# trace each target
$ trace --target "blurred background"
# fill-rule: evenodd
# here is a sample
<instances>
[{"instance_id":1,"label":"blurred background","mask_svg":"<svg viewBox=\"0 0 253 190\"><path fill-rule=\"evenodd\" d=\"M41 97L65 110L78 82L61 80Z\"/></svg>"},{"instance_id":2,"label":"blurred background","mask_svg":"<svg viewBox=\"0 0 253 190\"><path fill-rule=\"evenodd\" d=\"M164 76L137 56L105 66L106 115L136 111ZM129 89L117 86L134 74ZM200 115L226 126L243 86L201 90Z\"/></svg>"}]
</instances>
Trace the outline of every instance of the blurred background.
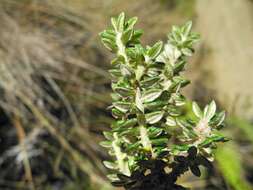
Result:
<instances>
[{"instance_id":1,"label":"blurred background","mask_svg":"<svg viewBox=\"0 0 253 190\"><path fill-rule=\"evenodd\" d=\"M97 144L103 139L102 131L108 129L112 120L110 113L106 108L110 105L110 79L107 72L112 56L102 45L97 34L109 25L109 18L124 10L129 16L138 16L139 21L137 26L145 31L143 38L143 44L151 44L160 39L166 41L166 35L172 25L182 24L190 19L194 21L194 31L199 32L202 38L185 74L193 82L185 90L185 95L193 100L199 101L203 105L213 99L217 100L220 108L226 109L227 115L227 127L223 132L233 140L217 150L213 169L204 172L201 178L196 178L187 173L179 179L180 183L195 190L252 190L253 184L253 44L253 0L108 0L0 0L0 190L115 190L104 177L107 172L100 161L108 157L106 151Z\"/></svg>"}]
</instances>

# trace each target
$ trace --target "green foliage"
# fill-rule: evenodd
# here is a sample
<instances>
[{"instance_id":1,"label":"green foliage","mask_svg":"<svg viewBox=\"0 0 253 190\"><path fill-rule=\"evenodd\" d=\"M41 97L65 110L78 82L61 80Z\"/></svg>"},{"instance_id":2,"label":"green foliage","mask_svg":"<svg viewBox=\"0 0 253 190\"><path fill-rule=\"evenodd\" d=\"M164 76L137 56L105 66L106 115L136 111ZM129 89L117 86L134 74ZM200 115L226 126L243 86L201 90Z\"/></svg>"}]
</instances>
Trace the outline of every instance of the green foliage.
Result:
<instances>
[{"instance_id":1,"label":"green foliage","mask_svg":"<svg viewBox=\"0 0 253 190\"><path fill-rule=\"evenodd\" d=\"M238 150L238 146L237 148L236 145L232 145L224 147L223 147L216 152L216 159L218 163L218 166L223 175L225 179L231 187L236 190L250 190L251 188L249 184L244 180L243 179L243 169L241 165L241 162L240 155L237 150Z\"/></svg>"},{"instance_id":2,"label":"green foliage","mask_svg":"<svg viewBox=\"0 0 253 190\"><path fill-rule=\"evenodd\" d=\"M160 41L151 46L143 47L140 42L140 38L142 34L141 30L134 29L137 18L131 18L127 20L123 12L117 17L111 19L112 27L104 31L100 34L102 41L106 48L113 52L116 56L112 63L113 68L110 70L112 81L112 87L113 91L112 96L113 102L111 107L113 116L116 120L112 125L112 130L105 133L107 141L101 142L101 145L108 148L109 154L115 158L112 162L104 161L105 166L112 170L112 174L108 176L112 181L115 186L123 186L130 189L139 188L144 188L147 183L152 183L158 174L164 174L165 178L164 183L173 188L176 180L180 175L189 170L196 176L200 176L199 165L210 166L213 159L213 155L212 150L215 149L218 142L224 142L228 140L216 131L222 127L225 116L225 112L216 112L216 105L214 101L207 105L203 111L194 101L192 108L195 115L195 119L185 118L182 111L187 99L181 94L181 90L184 86L188 85L190 81L181 76L181 72L184 70L187 58L194 53L193 45L199 40L199 35L195 33L191 32L192 22L188 22L181 27L173 26L171 33L168 34L168 41L164 44ZM153 176L151 180L145 182L145 174L148 170L152 170L149 176ZM172 171L168 173L163 172L165 167L169 167Z\"/></svg>"}]
</instances>

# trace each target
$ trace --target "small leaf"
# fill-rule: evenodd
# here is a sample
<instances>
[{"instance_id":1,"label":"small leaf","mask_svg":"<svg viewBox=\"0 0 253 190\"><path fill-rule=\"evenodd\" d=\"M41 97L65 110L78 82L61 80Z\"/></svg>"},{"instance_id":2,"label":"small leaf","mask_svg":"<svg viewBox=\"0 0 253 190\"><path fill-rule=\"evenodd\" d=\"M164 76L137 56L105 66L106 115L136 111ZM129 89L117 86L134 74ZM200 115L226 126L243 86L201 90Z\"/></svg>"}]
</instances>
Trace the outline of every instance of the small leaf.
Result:
<instances>
[{"instance_id":1,"label":"small leaf","mask_svg":"<svg viewBox=\"0 0 253 190\"><path fill-rule=\"evenodd\" d=\"M212 101L209 105L207 109L206 109L204 113L204 117L209 121L215 114L216 110L216 105L214 101Z\"/></svg>"},{"instance_id":2,"label":"small leaf","mask_svg":"<svg viewBox=\"0 0 253 190\"><path fill-rule=\"evenodd\" d=\"M111 23L115 31L117 31L117 21L115 17L112 17L111 19Z\"/></svg>"},{"instance_id":3,"label":"small leaf","mask_svg":"<svg viewBox=\"0 0 253 190\"><path fill-rule=\"evenodd\" d=\"M138 87L136 91L135 102L137 107L143 114L144 112L144 107L142 102L141 93L140 89Z\"/></svg>"},{"instance_id":4,"label":"small leaf","mask_svg":"<svg viewBox=\"0 0 253 190\"><path fill-rule=\"evenodd\" d=\"M193 102L192 104L192 108L194 113L198 118L202 118L203 114L201 110L196 102Z\"/></svg>"},{"instance_id":5,"label":"small leaf","mask_svg":"<svg viewBox=\"0 0 253 190\"><path fill-rule=\"evenodd\" d=\"M122 36L122 38L121 38L123 43L125 44L129 43L127 42L130 41L132 37L133 33L133 30L131 29L127 29L129 30L125 30Z\"/></svg>"},{"instance_id":6,"label":"small leaf","mask_svg":"<svg viewBox=\"0 0 253 190\"><path fill-rule=\"evenodd\" d=\"M152 144L152 145L157 146L162 146L167 144L168 142L168 138L161 138L157 139L153 139L151 140Z\"/></svg>"},{"instance_id":7,"label":"small leaf","mask_svg":"<svg viewBox=\"0 0 253 190\"><path fill-rule=\"evenodd\" d=\"M180 87L183 87L189 84L190 82L190 81L181 76L176 76L173 78L173 82L174 82L176 86L180 85Z\"/></svg>"},{"instance_id":8,"label":"small leaf","mask_svg":"<svg viewBox=\"0 0 253 190\"><path fill-rule=\"evenodd\" d=\"M116 174L111 174L107 175L107 178L113 182L115 181L119 181L119 179Z\"/></svg>"},{"instance_id":9,"label":"small leaf","mask_svg":"<svg viewBox=\"0 0 253 190\"><path fill-rule=\"evenodd\" d=\"M158 137L161 133L162 135L163 130L161 128L155 127L149 127L148 130L148 134L150 138L153 138Z\"/></svg>"},{"instance_id":10,"label":"small leaf","mask_svg":"<svg viewBox=\"0 0 253 190\"><path fill-rule=\"evenodd\" d=\"M216 129L221 129L218 127L222 127L223 122L225 118L225 112L223 111L217 114L215 114L215 115L208 124L211 126L218 128Z\"/></svg>"},{"instance_id":11,"label":"small leaf","mask_svg":"<svg viewBox=\"0 0 253 190\"><path fill-rule=\"evenodd\" d=\"M143 33L143 30L134 30L134 34L133 34L131 42L134 43L139 43L139 40Z\"/></svg>"},{"instance_id":12,"label":"small leaf","mask_svg":"<svg viewBox=\"0 0 253 190\"><path fill-rule=\"evenodd\" d=\"M148 78L143 80L139 83L141 83L141 86L145 87L149 87L153 85L160 80L160 77L148 77Z\"/></svg>"},{"instance_id":13,"label":"small leaf","mask_svg":"<svg viewBox=\"0 0 253 190\"><path fill-rule=\"evenodd\" d=\"M136 71L135 72L136 76L136 80L139 81L140 81L140 80L144 73L145 69L146 68L142 65L138 65Z\"/></svg>"},{"instance_id":14,"label":"small leaf","mask_svg":"<svg viewBox=\"0 0 253 190\"><path fill-rule=\"evenodd\" d=\"M118 16L117 23L117 29L119 32L123 32L124 30L125 15L125 13L123 12Z\"/></svg>"},{"instance_id":15,"label":"small leaf","mask_svg":"<svg viewBox=\"0 0 253 190\"><path fill-rule=\"evenodd\" d=\"M143 94L142 98L143 102L151 102L158 98L162 93L163 91L160 89L152 89L147 91Z\"/></svg>"},{"instance_id":16,"label":"small leaf","mask_svg":"<svg viewBox=\"0 0 253 190\"><path fill-rule=\"evenodd\" d=\"M178 74L179 72L183 70L186 63L186 61L182 60L184 61L180 61L180 62L175 64L174 69L174 74Z\"/></svg>"},{"instance_id":17,"label":"small leaf","mask_svg":"<svg viewBox=\"0 0 253 190\"><path fill-rule=\"evenodd\" d=\"M106 168L114 170L118 168L117 166L118 165L112 162L107 161L103 161L103 165L104 164Z\"/></svg>"},{"instance_id":18,"label":"small leaf","mask_svg":"<svg viewBox=\"0 0 253 190\"><path fill-rule=\"evenodd\" d=\"M105 47L111 51L114 51L116 48L111 40L110 40L106 38L102 38L102 42Z\"/></svg>"},{"instance_id":19,"label":"small leaf","mask_svg":"<svg viewBox=\"0 0 253 190\"><path fill-rule=\"evenodd\" d=\"M112 65L123 64L125 63L125 58L121 55L119 55L111 61L111 63ZM118 69L118 68L117 67L117 69Z\"/></svg>"},{"instance_id":20,"label":"small leaf","mask_svg":"<svg viewBox=\"0 0 253 190\"><path fill-rule=\"evenodd\" d=\"M131 103L125 102L116 102L112 104L114 105L113 106L119 110L120 111L124 113L126 113L128 110L129 112L129 110L131 107Z\"/></svg>"},{"instance_id":21,"label":"small leaf","mask_svg":"<svg viewBox=\"0 0 253 190\"><path fill-rule=\"evenodd\" d=\"M189 149L189 145L185 145L181 144L183 145L174 145L172 149L172 151L174 154L179 151L179 152L183 151L183 152L188 150Z\"/></svg>"},{"instance_id":22,"label":"small leaf","mask_svg":"<svg viewBox=\"0 0 253 190\"><path fill-rule=\"evenodd\" d=\"M191 57L193 53L191 49L187 48L184 48L181 50L183 54L190 57L190 55Z\"/></svg>"},{"instance_id":23,"label":"small leaf","mask_svg":"<svg viewBox=\"0 0 253 190\"><path fill-rule=\"evenodd\" d=\"M110 72L111 76L116 78L122 76L120 70L118 69L111 69L110 71L109 69L109 74Z\"/></svg>"},{"instance_id":24,"label":"small leaf","mask_svg":"<svg viewBox=\"0 0 253 190\"><path fill-rule=\"evenodd\" d=\"M121 72L123 76L130 76L132 74L131 70L132 69L127 66L128 65L121 64L120 67Z\"/></svg>"},{"instance_id":25,"label":"small leaf","mask_svg":"<svg viewBox=\"0 0 253 190\"><path fill-rule=\"evenodd\" d=\"M115 34L112 33L107 31L106 29L105 31L104 31L99 34L101 38L105 38L108 39L113 42L115 41Z\"/></svg>"},{"instance_id":26,"label":"small leaf","mask_svg":"<svg viewBox=\"0 0 253 190\"><path fill-rule=\"evenodd\" d=\"M159 122L162 118L164 114L164 112L162 111L156 111L158 112L153 112L145 115L146 120L149 124L153 124Z\"/></svg>"},{"instance_id":27,"label":"small leaf","mask_svg":"<svg viewBox=\"0 0 253 190\"><path fill-rule=\"evenodd\" d=\"M168 104L167 103L166 101L161 101L157 100L159 101L155 101L147 103L144 104L145 108L152 111L156 110L160 110L161 109Z\"/></svg>"},{"instance_id":28,"label":"small leaf","mask_svg":"<svg viewBox=\"0 0 253 190\"><path fill-rule=\"evenodd\" d=\"M114 139L112 133L110 132L104 131L103 134L107 140L113 141L112 140Z\"/></svg>"},{"instance_id":29,"label":"small leaf","mask_svg":"<svg viewBox=\"0 0 253 190\"><path fill-rule=\"evenodd\" d=\"M126 97L132 94L133 90L128 88L120 87L115 87L114 90L116 92L123 97Z\"/></svg>"},{"instance_id":30,"label":"small leaf","mask_svg":"<svg viewBox=\"0 0 253 190\"><path fill-rule=\"evenodd\" d=\"M136 141L138 142L131 144L126 147L126 151L132 151L136 150L137 152L139 145L140 147L140 142Z\"/></svg>"},{"instance_id":31,"label":"small leaf","mask_svg":"<svg viewBox=\"0 0 253 190\"><path fill-rule=\"evenodd\" d=\"M166 125L171 126L176 126L177 125L176 121L173 117L169 116L167 117L166 118Z\"/></svg>"},{"instance_id":32,"label":"small leaf","mask_svg":"<svg viewBox=\"0 0 253 190\"><path fill-rule=\"evenodd\" d=\"M112 112L113 117L118 118L118 117L122 117L124 114L124 112L122 112L119 110L115 108L114 109L113 107Z\"/></svg>"},{"instance_id":33,"label":"small leaf","mask_svg":"<svg viewBox=\"0 0 253 190\"><path fill-rule=\"evenodd\" d=\"M180 42L181 41L180 28L177 26L172 26L172 35L174 39L176 42Z\"/></svg>"},{"instance_id":34,"label":"small leaf","mask_svg":"<svg viewBox=\"0 0 253 190\"><path fill-rule=\"evenodd\" d=\"M99 143L102 147L107 148L111 148L112 144L112 142L110 141L103 141Z\"/></svg>"},{"instance_id":35,"label":"small leaf","mask_svg":"<svg viewBox=\"0 0 253 190\"><path fill-rule=\"evenodd\" d=\"M155 44L154 45L154 46L149 49L147 53L148 55L151 59L155 59L160 53L162 49L163 45L163 43L164 42L160 41Z\"/></svg>"},{"instance_id":36,"label":"small leaf","mask_svg":"<svg viewBox=\"0 0 253 190\"><path fill-rule=\"evenodd\" d=\"M187 37L189 35L192 28L192 21L188 21L183 27L183 32L185 37Z\"/></svg>"},{"instance_id":37,"label":"small leaf","mask_svg":"<svg viewBox=\"0 0 253 190\"><path fill-rule=\"evenodd\" d=\"M218 126L222 124L225 119L225 111L220 112L219 115L218 113L216 117L215 115L215 117L216 123L215 121L216 126Z\"/></svg>"},{"instance_id":38,"label":"small leaf","mask_svg":"<svg viewBox=\"0 0 253 190\"><path fill-rule=\"evenodd\" d=\"M132 119L123 120L117 121L115 125L117 126L115 127L124 128L132 127L137 123L137 119L136 118L132 118Z\"/></svg>"},{"instance_id":39,"label":"small leaf","mask_svg":"<svg viewBox=\"0 0 253 190\"><path fill-rule=\"evenodd\" d=\"M129 29L133 29L133 28L136 23L138 19L137 17L134 17L130 18L127 22L127 28Z\"/></svg>"}]
</instances>

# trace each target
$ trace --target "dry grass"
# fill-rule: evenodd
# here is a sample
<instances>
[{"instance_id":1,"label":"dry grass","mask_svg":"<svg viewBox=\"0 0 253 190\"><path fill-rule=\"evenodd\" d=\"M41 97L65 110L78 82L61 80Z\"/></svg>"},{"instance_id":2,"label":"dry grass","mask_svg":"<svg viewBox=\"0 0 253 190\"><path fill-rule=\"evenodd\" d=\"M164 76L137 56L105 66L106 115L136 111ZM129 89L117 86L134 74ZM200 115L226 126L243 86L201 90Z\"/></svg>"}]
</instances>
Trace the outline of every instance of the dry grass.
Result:
<instances>
[{"instance_id":1,"label":"dry grass","mask_svg":"<svg viewBox=\"0 0 253 190\"><path fill-rule=\"evenodd\" d=\"M61 187L75 180L76 188L87 187L88 180L87 173L92 182L92 186L98 185L102 186L107 185L105 178L105 171L100 159L107 156L102 148L98 146L98 141L102 140L101 131L108 127L111 121L109 112L105 111L110 102L109 78L106 70L109 66L110 55L101 48L97 34L106 27L110 16L120 12L124 9L130 16L135 15L142 20L139 26L144 29L153 28L143 39L145 43L155 41L167 32L171 24L171 20L181 22L184 17L180 18L173 12L173 8L154 0L144 0L127 2L122 0L116 1L61 0L2 0L0 4L0 89L1 93L0 104L3 118L8 119L1 127L0 136L4 136L6 144L1 145L2 149L0 153L0 166L5 169L0 175L0 188L13 189L40 189L49 184L56 188L60 183Z\"/></svg>"}]
</instances>

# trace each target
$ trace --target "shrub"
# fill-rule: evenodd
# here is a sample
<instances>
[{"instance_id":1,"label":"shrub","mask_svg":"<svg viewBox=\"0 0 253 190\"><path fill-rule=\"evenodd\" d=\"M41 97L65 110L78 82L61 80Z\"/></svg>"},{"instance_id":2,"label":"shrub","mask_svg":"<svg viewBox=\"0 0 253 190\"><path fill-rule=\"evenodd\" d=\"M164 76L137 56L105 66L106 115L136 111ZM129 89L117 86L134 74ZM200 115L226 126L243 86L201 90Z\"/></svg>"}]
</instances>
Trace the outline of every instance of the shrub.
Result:
<instances>
[{"instance_id":1,"label":"shrub","mask_svg":"<svg viewBox=\"0 0 253 190\"><path fill-rule=\"evenodd\" d=\"M112 174L108 175L114 186L122 186L130 190L148 190L157 189L161 190L172 189L185 189L175 184L178 177L185 172L189 170L196 176L201 176L199 166L211 167L211 162L213 159L213 150L218 142L223 142L227 140L226 138L217 132L222 126L225 116L224 111L220 112L216 112L216 105L214 101L204 107L202 111L196 102L192 102L192 110L195 115L194 117L187 116L184 112L184 106L187 101L185 97L181 94L181 89L191 82L180 75L184 69L188 58L194 53L193 45L199 40L199 35L195 33L191 32L192 22L188 22L181 27L173 26L171 33L168 34L168 41L164 44L160 41L151 46L143 47L140 42L140 38L143 32L133 28L137 21L136 16L127 20L123 12L118 17L111 19L112 27L100 33L102 41L106 48L112 52L117 56L112 61L112 69L110 70L113 91L112 96L113 102L111 108L112 114L115 119L111 126L112 130L104 132L106 141L100 142L102 146L108 148L108 152L115 159L112 161L104 161L104 165L108 168L112 170Z\"/></svg>"}]
</instances>

